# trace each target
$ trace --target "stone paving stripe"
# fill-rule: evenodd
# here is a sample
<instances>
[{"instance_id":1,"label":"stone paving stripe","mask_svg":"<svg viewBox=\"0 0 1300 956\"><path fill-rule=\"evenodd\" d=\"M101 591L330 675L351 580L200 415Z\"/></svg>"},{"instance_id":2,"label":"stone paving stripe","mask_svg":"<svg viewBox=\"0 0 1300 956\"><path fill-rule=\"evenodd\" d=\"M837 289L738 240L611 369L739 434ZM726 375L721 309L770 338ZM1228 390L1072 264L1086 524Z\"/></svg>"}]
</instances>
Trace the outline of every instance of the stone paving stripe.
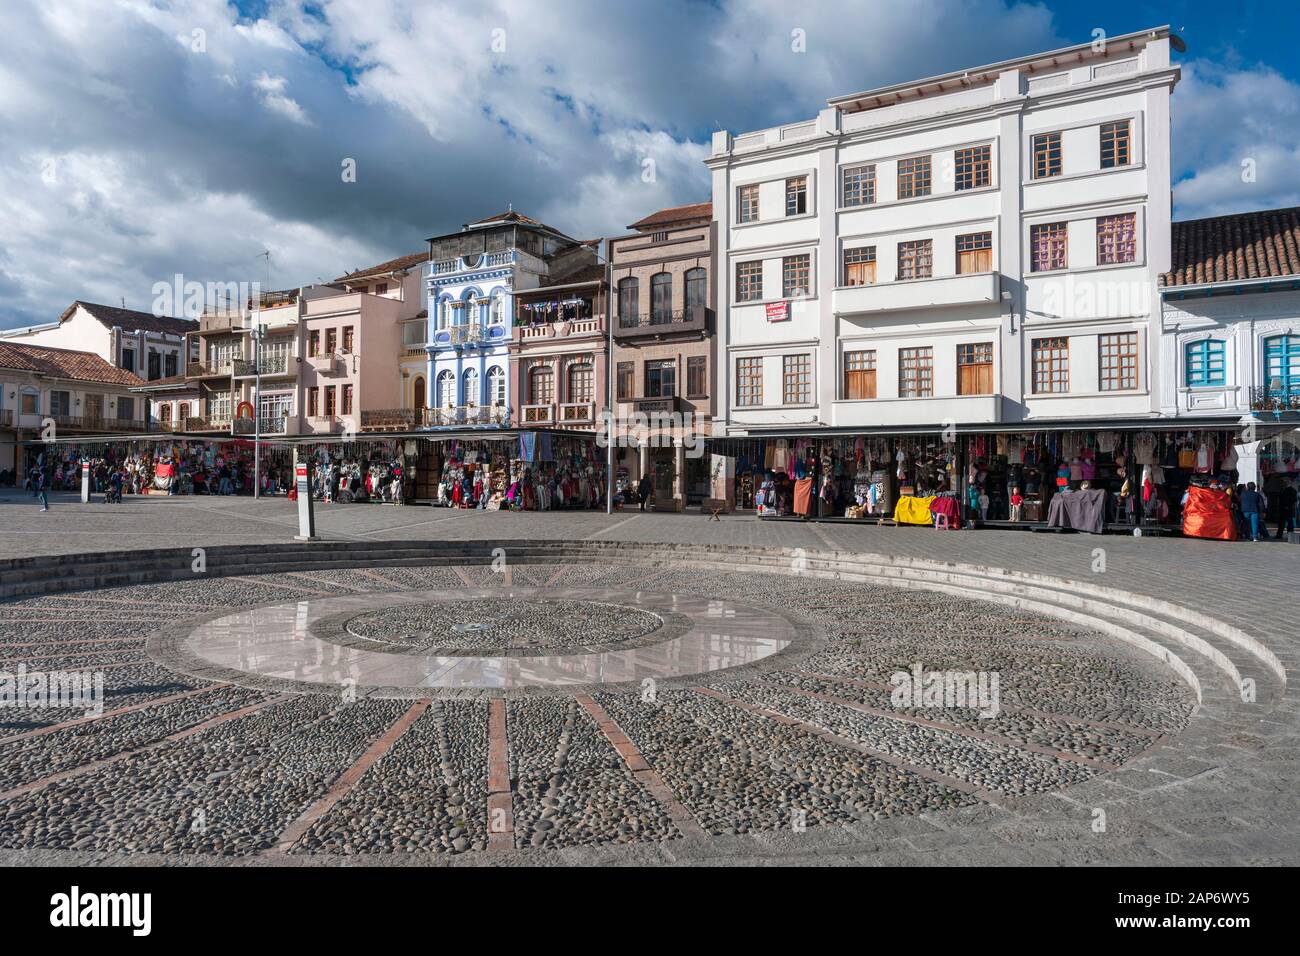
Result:
<instances>
[{"instance_id":1,"label":"stone paving stripe","mask_svg":"<svg viewBox=\"0 0 1300 956\"><path fill-rule=\"evenodd\" d=\"M108 711L98 716L87 716L1 738L0 745L23 739L39 736L87 723L141 710L153 706L160 706L195 696L232 686L228 683L216 683L204 687L177 693Z\"/></svg>"},{"instance_id":2,"label":"stone paving stripe","mask_svg":"<svg viewBox=\"0 0 1300 956\"><path fill-rule=\"evenodd\" d=\"M63 654L41 654L13 657L0 657L0 667L13 663L24 663L41 660L59 660L82 657L95 654L122 653L128 649L108 649L76 651ZM81 670L94 669L102 665L95 663L80 665L75 669ZM137 638L141 643L140 651L144 649L145 638ZM133 659L137 663L147 661L145 657Z\"/></svg>"},{"instance_id":3,"label":"stone paving stripe","mask_svg":"<svg viewBox=\"0 0 1300 956\"><path fill-rule=\"evenodd\" d=\"M881 709L854 701L819 692L808 691L793 685L782 685L782 689L804 696L884 719L922 726L941 731L991 742L1055 759L1069 761L1107 771L1120 769L1118 765L1082 755L1068 753L1028 742L1020 742L999 734L974 730L961 726Z\"/></svg>"},{"instance_id":4,"label":"stone paving stripe","mask_svg":"<svg viewBox=\"0 0 1300 956\"><path fill-rule=\"evenodd\" d=\"M23 795L50 785L102 769L127 758L152 751L202 732L213 727L245 716L290 699L291 695L283 695L215 716L195 725L172 734L160 740L61 772L0 793L0 801Z\"/></svg>"},{"instance_id":5,"label":"stone paving stripe","mask_svg":"<svg viewBox=\"0 0 1300 956\"><path fill-rule=\"evenodd\" d=\"M558 579L564 574L567 569L564 565L560 565L546 580L544 586L549 587L553 586Z\"/></svg>"},{"instance_id":6,"label":"stone paving stripe","mask_svg":"<svg viewBox=\"0 0 1300 956\"><path fill-rule=\"evenodd\" d=\"M841 747L856 751L907 772L955 790L972 795L992 805L1005 809L1005 798L959 779L931 769L914 765L892 754L878 750L860 742L843 737L819 725L788 716L777 711L728 696L711 688L697 687L695 692L721 701L738 708L799 729Z\"/></svg>"},{"instance_id":7,"label":"stone paving stripe","mask_svg":"<svg viewBox=\"0 0 1300 956\"><path fill-rule=\"evenodd\" d=\"M463 567L457 566L452 569L464 584L472 588L476 588L480 585L470 578L466 570Z\"/></svg>"},{"instance_id":8,"label":"stone paving stripe","mask_svg":"<svg viewBox=\"0 0 1300 956\"><path fill-rule=\"evenodd\" d=\"M369 747L352 765L339 776L320 799L309 807L283 831L272 853L286 854L305 835L313 824L327 814L334 806L351 792L369 768L377 761L384 756L409 728L430 706L432 700L424 699L416 702L379 737Z\"/></svg>"},{"instance_id":9,"label":"stone paving stripe","mask_svg":"<svg viewBox=\"0 0 1300 956\"><path fill-rule=\"evenodd\" d=\"M658 773L646 760L639 750L598 702L588 695L580 694L574 697L595 721L599 730L619 754L634 778L657 800L684 836L693 837L707 837L708 833L679 801Z\"/></svg>"},{"instance_id":10,"label":"stone paving stripe","mask_svg":"<svg viewBox=\"0 0 1300 956\"><path fill-rule=\"evenodd\" d=\"M488 822L488 851L501 851L514 849L513 797L509 769L509 741L506 703L503 698L493 698L489 705L488 795L487 800ZM499 828L494 825L496 819L502 820Z\"/></svg>"},{"instance_id":11,"label":"stone paving stripe","mask_svg":"<svg viewBox=\"0 0 1300 956\"><path fill-rule=\"evenodd\" d=\"M1121 722L1099 721L1056 712L1052 712L1006 704L1000 704L1000 709L1009 713L1017 713L1102 729L1114 730L1157 739L1162 736L1161 732L1131 724ZM893 690L893 685L881 682L874 682L828 674L790 669L786 673L832 683L842 683L867 689L889 691ZM1045 638L1034 638L1040 640Z\"/></svg>"},{"instance_id":12,"label":"stone paving stripe","mask_svg":"<svg viewBox=\"0 0 1300 956\"><path fill-rule=\"evenodd\" d=\"M317 574L306 572L287 572L285 576L290 576L298 580L311 582L315 584L323 584L338 587L351 587L332 580L328 577L329 571L327 570ZM298 585L289 585L284 586L300 587L305 591L326 596L331 595L335 592L325 589L315 589ZM281 578L277 576L277 584L281 583Z\"/></svg>"},{"instance_id":13,"label":"stone paving stripe","mask_svg":"<svg viewBox=\"0 0 1300 956\"><path fill-rule=\"evenodd\" d=\"M86 596L85 591L74 594L55 594L43 595L46 599L70 604L69 611L84 613L86 604L98 604L102 603L140 607L146 607L157 611L160 602ZM194 611L199 613L221 609L228 606L223 604L189 604L169 601L166 607L169 615L179 611ZM171 581L161 581L152 583L165 584L178 583Z\"/></svg>"},{"instance_id":14,"label":"stone paving stripe","mask_svg":"<svg viewBox=\"0 0 1300 956\"><path fill-rule=\"evenodd\" d=\"M410 589L408 584L400 583L388 577L381 570L360 568L352 568L353 572L372 579L387 586L390 590L405 590Z\"/></svg>"},{"instance_id":15,"label":"stone paving stripe","mask_svg":"<svg viewBox=\"0 0 1300 956\"><path fill-rule=\"evenodd\" d=\"M93 644L123 643L134 641L138 642L145 641L146 637L110 637L104 638L70 640L58 640L53 643L58 647L63 647ZM0 644L5 649L50 646L51 640L43 641ZM35 621L22 622L27 623L40 622L40 618ZM0 620L0 624L8 623Z\"/></svg>"}]
</instances>

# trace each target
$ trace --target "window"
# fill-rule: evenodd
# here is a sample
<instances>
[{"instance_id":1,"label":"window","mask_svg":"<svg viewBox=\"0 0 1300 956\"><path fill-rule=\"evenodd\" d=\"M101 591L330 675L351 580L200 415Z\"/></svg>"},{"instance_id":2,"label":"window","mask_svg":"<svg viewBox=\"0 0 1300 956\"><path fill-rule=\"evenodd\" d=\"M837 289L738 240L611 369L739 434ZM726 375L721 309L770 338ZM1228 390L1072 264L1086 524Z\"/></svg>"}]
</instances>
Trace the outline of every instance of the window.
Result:
<instances>
[{"instance_id":1,"label":"window","mask_svg":"<svg viewBox=\"0 0 1300 956\"><path fill-rule=\"evenodd\" d=\"M616 370L616 393L619 400L630 400L633 394L634 382L634 362L618 362Z\"/></svg>"},{"instance_id":2,"label":"window","mask_svg":"<svg viewBox=\"0 0 1300 956\"><path fill-rule=\"evenodd\" d=\"M353 403L354 385L345 383L342 387L342 401L341 414L346 416L353 414Z\"/></svg>"},{"instance_id":3,"label":"window","mask_svg":"<svg viewBox=\"0 0 1300 956\"><path fill-rule=\"evenodd\" d=\"M687 358L687 395L691 398L706 398L708 393L707 380L707 358L703 356L692 356Z\"/></svg>"},{"instance_id":4,"label":"window","mask_svg":"<svg viewBox=\"0 0 1300 956\"><path fill-rule=\"evenodd\" d=\"M874 284L876 280L876 248L872 246L859 248L845 249L842 254L843 260L843 285L848 286Z\"/></svg>"},{"instance_id":5,"label":"window","mask_svg":"<svg viewBox=\"0 0 1300 956\"><path fill-rule=\"evenodd\" d=\"M309 335L308 356L314 356L320 354L320 330L312 330Z\"/></svg>"},{"instance_id":6,"label":"window","mask_svg":"<svg viewBox=\"0 0 1300 956\"><path fill-rule=\"evenodd\" d=\"M974 234L960 235L956 237L957 270L958 274L984 273L992 271L992 254L991 231Z\"/></svg>"},{"instance_id":7,"label":"window","mask_svg":"<svg viewBox=\"0 0 1300 956\"><path fill-rule=\"evenodd\" d=\"M620 323L624 325L635 324L639 305L639 279L630 277L620 280L618 287L618 303Z\"/></svg>"},{"instance_id":8,"label":"window","mask_svg":"<svg viewBox=\"0 0 1300 956\"><path fill-rule=\"evenodd\" d=\"M671 398L676 394L675 385L676 359L648 361L645 364L645 396L656 398Z\"/></svg>"},{"instance_id":9,"label":"window","mask_svg":"<svg viewBox=\"0 0 1300 956\"><path fill-rule=\"evenodd\" d=\"M933 393L933 347L918 347L916 348L903 348L899 350L899 397L931 397Z\"/></svg>"},{"instance_id":10,"label":"window","mask_svg":"<svg viewBox=\"0 0 1300 956\"><path fill-rule=\"evenodd\" d=\"M1033 153L1032 168L1034 179L1043 179L1062 175L1061 132L1053 132L1035 135L1032 140L1032 149Z\"/></svg>"},{"instance_id":11,"label":"window","mask_svg":"<svg viewBox=\"0 0 1300 956\"><path fill-rule=\"evenodd\" d=\"M740 223L757 222L759 217L759 188L758 183L739 187L738 194L738 220Z\"/></svg>"},{"instance_id":12,"label":"window","mask_svg":"<svg viewBox=\"0 0 1300 956\"><path fill-rule=\"evenodd\" d=\"M135 360L136 354L134 349L124 349L122 351L122 367L125 371L134 372L136 365Z\"/></svg>"},{"instance_id":13,"label":"window","mask_svg":"<svg viewBox=\"0 0 1300 956\"><path fill-rule=\"evenodd\" d=\"M1096 222L1097 240L1097 264L1133 263L1136 257L1135 212L1118 215L1098 218Z\"/></svg>"},{"instance_id":14,"label":"window","mask_svg":"<svg viewBox=\"0 0 1300 956\"><path fill-rule=\"evenodd\" d=\"M39 396L35 393L25 393L21 394L20 407L20 414L30 415L38 413L37 405Z\"/></svg>"},{"instance_id":15,"label":"window","mask_svg":"<svg viewBox=\"0 0 1300 956\"><path fill-rule=\"evenodd\" d=\"M52 391L49 394L49 414L53 416L71 416L71 397L68 391Z\"/></svg>"},{"instance_id":16,"label":"window","mask_svg":"<svg viewBox=\"0 0 1300 956\"><path fill-rule=\"evenodd\" d=\"M651 277L651 318L652 324L663 324L670 323L672 319L672 276L664 271Z\"/></svg>"},{"instance_id":17,"label":"window","mask_svg":"<svg viewBox=\"0 0 1300 956\"><path fill-rule=\"evenodd\" d=\"M117 419L123 421L130 421L134 419L134 397L119 397L117 401Z\"/></svg>"},{"instance_id":18,"label":"window","mask_svg":"<svg viewBox=\"0 0 1300 956\"><path fill-rule=\"evenodd\" d=\"M1100 391L1110 391L1136 389L1138 385L1138 337L1136 332L1103 335L1099 336L1099 345Z\"/></svg>"},{"instance_id":19,"label":"window","mask_svg":"<svg viewBox=\"0 0 1300 956\"><path fill-rule=\"evenodd\" d=\"M208 413L211 420L217 422L229 422L231 418L232 404L231 393L227 392L216 392L211 394L208 399Z\"/></svg>"},{"instance_id":20,"label":"window","mask_svg":"<svg viewBox=\"0 0 1300 956\"><path fill-rule=\"evenodd\" d=\"M655 243L667 242L669 233L666 231L657 231L652 233L652 242Z\"/></svg>"},{"instance_id":21,"label":"window","mask_svg":"<svg viewBox=\"0 0 1300 956\"><path fill-rule=\"evenodd\" d=\"M849 207L871 204L876 201L876 165L862 165L843 168L842 174L842 206Z\"/></svg>"},{"instance_id":22,"label":"window","mask_svg":"<svg viewBox=\"0 0 1300 956\"><path fill-rule=\"evenodd\" d=\"M148 354L147 359L147 378L151 381L161 377L161 355L155 351L151 350Z\"/></svg>"},{"instance_id":23,"label":"window","mask_svg":"<svg viewBox=\"0 0 1300 956\"><path fill-rule=\"evenodd\" d=\"M386 282L382 282L376 284L373 290L373 294L378 295L383 295L387 293L390 285Z\"/></svg>"},{"instance_id":24,"label":"window","mask_svg":"<svg viewBox=\"0 0 1300 956\"><path fill-rule=\"evenodd\" d=\"M168 353L164 358L164 377L171 377L178 374L178 357L176 353Z\"/></svg>"},{"instance_id":25,"label":"window","mask_svg":"<svg viewBox=\"0 0 1300 956\"><path fill-rule=\"evenodd\" d=\"M844 352L844 367L843 398L847 400L863 400L876 398L876 350L858 350Z\"/></svg>"},{"instance_id":26,"label":"window","mask_svg":"<svg viewBox=\"0 0 1300 956\"><path fill-rule=\"evenodd\" d=\"M1213 386L1222 386L1226 384L1226 356L1224 340L1207 339L1198 342L1188 343L1185 347L1185 382L1188 387Z\"/></svg>"},{"instance_id":27,"label":"window","mask_svg":"<svg viewBox=\"0 0 1300 956\"><path fill-rule=\"evenodd\" d=\"M489 309L489 320L491 324L499 324L504 321L505 305L505 296L502 290L498 289L493 292Z\"/></svg>"},{"instance_id":28,"label":"window","mask_svg":"<svg viewBox=\"0 0 1300 956\"><path fill-rule=\"evenodd\" d=\"M415 409L423 409L427 407L427 396L426 381L423 376L417 376L414 380L412 388Z\"/></svg>"},{"instance_id":29,"label":"window","mask_svg":"<svg viewBox=\"0 0 1300 956\"><path fill-rule=\"evenodd\" d=\"M354 326L348 326L343 329L343 351L349 353L353 353L354 341Z\"/></svg>"},{"instance_id":30,"label":"window","mask_svg":"<svg viewBox=\"0 0 1300 956\"><path fill-rule=\"evenodd\" d=\"M797 298L809 295L810 254L784 257L782 261L783 273L783 298Z\"/></svg>"},{"instance_id":31,"label":"window","mask_svg":"<svg viewBox=\"0 0 1300 956\"><path fill-rule=\"evenodd\" d=\"M989 186L991 181L991 146L986 145L956 150L954 154L955 176L955 189L959 191Z\"/></svg>"},{"instance_id":32,"label":"window","mask_svg":"<svg viewBox=\"0 0 1300 956\"><path fill-rule=\"evenodd\" d=\"M332 355L337 351L338 339L337 329L331 328L326 330L325 337L325 353Z\"/></svg>"},{"instance_id":33,"label":"window","mask_svg":"<svg viewBox=\"0 0 1300 956\"><path fill-rule=\"evenodd\" d=\"M1287 397L1300 395L1300 335L1282 335L1265 339L1265 365L1266 379L1265 384L1268 389Z\"/></svg>"},{"instance_id":34,"label":"window","mask_svg":"<svg viewBox=\"0 0 1300 956\"><path fill-rule=\"evenodd\" d=\"M477 407L480 402L479 372L474 367L465 370L462 376L462 393L464 397L464 404L471 407Z\"/></svg>"},{"instance_id":35,"label":"window","mask_svg":"<svg viewBox=\"0 0 1300 956\"><path fill-rule=\"evenodd\" d=\"M807 354L783 356L783 403L788 405L809 404L812 399L811 357Z\"/></svg>"},{"instance_id":36,"label":"window","mask_svg":"<svg viewBox=\"0 0 1300 956\"><path fill-rule=\"evenodd\" d=\"M761 406L763 402L763 362L762 357L756 358L741 358L737 360L737 407L743 407Z\"/></svg>"},{"instance_id":37,"label":"window","mask_svg":"<svg viewBox=\"0 0 1300 956\"><path fill-rule=\"evenodd\" d=\"M687 308L703 307L707 305L707 273L705 269L697 267L687 270L685 274L685 284L686 304Z\"/></svg>"},{"instance_id":38,"label":"window","mask_svg":"<svg viewBox=\"0 0 1300 956\"><path fill-rule=\"evenodd\" d=\"M332 385L324 388L324 416L331 419L337 415L337 387Z\"/></svg>"},{"instance_id":39,"label":"window","mask_svg":"<svg viewBox=\"0 0 1300 956\"><path fill-rule=\"evenodd\" d=\"M736 263L736 302L760 301L763 297L762 282L763 263L759 261Z\"/></svg>"},{"instance_id":40,"label":"window","mask_svg":"<svg viewBox=\"0 0 1300 956\"><path fill-rule=\"evenodd\" d=\"M309 417L318 417L319 413L319 387L309 387L307 390L307 408Z\"/></svg>"},{"instance_id":41,"label":"window","mask_svg":"<svg viewBox=\"0 0 1300 956\"><path fill-rule=\"evenodd\" d=\"M898 199L922 197L929 195L931 190L931 156L926 155L898 160Z\"/></svg>"},{"instance_id":42,"label":"window","mask_svg":"<svg viewBox=\"0 0 1300 956\"><path fill-rule=\"evenodd\" d=\"M504 407L506 403L506 378L504 370L499 366L492 366L488 371L487 379L488 387L488 399L494 407Z\"/></svg>"},{"instance_id":43,"label":"window","mask_svg":"<svg viewBox=\"0 0 1300 956\"><path fill-rule=\"evenodd\" d=\"M807 176L791 177L785 181L786 193L786 216L800 215L807 212Z\"/></svg>"},{"instance_id":44,"label":"window","mask_svg":"<svg viewBox=\"0 0 1300 956\"><path fill-rule=\"evenodd\" d=\"M568 372L568 401L572 403L591 403L594 399L594 375L593 366L588 364L571 365Z\"/></svg>"},{"instance_id":45,"label":"window","mask_svg":"<svg viewBox=\"0 0 1300 956\"><path fill-rule=\"evenodd\" d=\"M1032 391L1039 394L1064 393L1069 391L1069 350L1067 337L1051 337L1047 338L1034 339L1032 343Z\"/></svg>"},{"instance_id":46,"label":"window","mask_svg":"<svg viewBox=\"0 0 1300 956\"><path fill-rule=\"evenodd\" d=\"M1064 269L1068 262L1068 225L1064 222L1032 225L1030 231L1031 253L1031 272L1037 272Z\"/></svg>"},{"instance_id":47,"label":"window","mask_svg":"<svg viewBox=\"0 0 1300 956\"><path fill-rule=\"evenodd\" d=\"M993 393L993 343L972 343L957 345L958 379L958 395L988 395Z\"/></svg>"},{"instance_id":48,"label":"window","mask_svg":"<svg viewBox=\"0 0 1300 956\"><path fill-rule=\"evenodd\" d=\"M530 404L537 405L550 405L554 400L554 370L548 365L532 368L529 377L529 386Z\"/></svg>"},{"instance_id":49,"label":"window","mask_svg":"<svg viewBox=\"0 0 1300 956\"><path fill-rule=\"evenodd\" d=\"M1130 136L1130 122L1125 120L1101 124L1100 132L1100 164L1102 169L1112 168L1129 165L1131 161Z\"/></svg>"},{"instance_id":50,"label":"window","mask_svg":"<svg viewBox=\"0 0 1300 956\"><path fill-rule=\"evenodd\" d=\"M932 274L932 239L899 242L898 247L898 270L897 279L902 280L929 278Z\"/></svg>"},{"instance_id":51,"label":"window","mask_svg":"<svg viewBox=\"0 0 1300 956\"><path fill-rule=\"evenodd\" d=\"M159 421L166 423L171 421L172 407L169 403L164 403L159 406Z\"/></svg>"},{"instance_id":52,"label":"window","mask_svg":"<svg viewBox=\"0 0 1300 956\"><path fill-rule=\"evenodd\" d=\"M439 373L436 382L437 388L436 397L439 408L450 409L456 405L456 393L455 374L449 370L445 370Z\"/></svg>"}]
</instances>

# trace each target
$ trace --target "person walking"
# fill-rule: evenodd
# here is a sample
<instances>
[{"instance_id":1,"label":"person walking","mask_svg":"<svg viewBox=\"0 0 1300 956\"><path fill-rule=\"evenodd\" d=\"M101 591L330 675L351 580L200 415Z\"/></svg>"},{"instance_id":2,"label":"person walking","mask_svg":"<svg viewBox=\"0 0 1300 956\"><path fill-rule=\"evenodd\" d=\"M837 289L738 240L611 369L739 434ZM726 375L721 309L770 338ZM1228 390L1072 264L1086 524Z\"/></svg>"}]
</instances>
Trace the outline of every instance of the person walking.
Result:
<instances>
[{"instance_id":1,"label":"person walking","mask_svg":"<svg viewBox=\"0 0 1300 956\"><path fill-rule=\"evenodd\" d=\"M1300 496L1297 491L1296 483L1294 479L1287 481L1278 493L1278 505L1279 509L1278 518L1277 539L1282 540L1287 533L1296 531L1296 513L1298 500Z\"/></svg>"},{"instance_id":2,"label":"person walking","mask_svg":"<svg viewBox=\"0 0 1300 956\"><path fill-rule=\"evenodd\" d=\"M1265 504L1263 496L1256 490L1255 482L1249 482L1240 496L1240 508L1247 525L1250 539L1254 542L1260 541L1260 531Z\"/></svg>"},{"instance_id":3,"label":"person walking","mask_svg":"<svg viewBox=\"0 0 1300 956\"><path fill-rule=\"evenodd\" d=\"M34 493L42 505L40 509L41 512L48 512L49 508L48 489L48 483L45 466L39 465L34 480Z\"/></svg>"},{"instance_id":4,"label":"person walking","mask_svg":"<svg viewBox=\"0 0 1300 956\"><path fill-rule=\"evenodd\" d=\"M653 487L653 480L651 475L647 472L642 478L638 485L638 494L640 501L639 510L644 511Z\"/></svg>"}]
</instances>

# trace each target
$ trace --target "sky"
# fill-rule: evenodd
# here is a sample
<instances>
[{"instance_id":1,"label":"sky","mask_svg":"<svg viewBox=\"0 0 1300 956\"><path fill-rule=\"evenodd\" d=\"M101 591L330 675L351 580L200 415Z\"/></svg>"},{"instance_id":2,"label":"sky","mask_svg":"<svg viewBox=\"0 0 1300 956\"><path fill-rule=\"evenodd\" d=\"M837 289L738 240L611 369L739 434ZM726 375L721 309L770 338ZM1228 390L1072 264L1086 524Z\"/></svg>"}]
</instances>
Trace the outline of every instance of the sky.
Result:
<instances>
[{"instance_id":1,"label":"sky","mask_svg":"<svg viewBox=\"0 0 1300 956\"><path fill-rule=\"evenodd\" d=\"M581 239L611 235L656 209L710 198L705 158L713 130L740 132L813 117L828 97L1092 40L1095 28L1114 35L1168 23L1189 45L1173 100L1175 216L1181 219L1300 204L1300 5L1289 3L1016 2L1012 0L800 0L477 0L473 4L404 0L3 0L0 4L0 329L51 321L75 298L150 310L159 281L256 282L273 289L332 279L350 270L422 250L425 239L511 207ZM1255 181L1243 183L1242 160L1255 160ZM791 48L794 30L803 31L804 51Z\"/></svg>"}]
</instances>

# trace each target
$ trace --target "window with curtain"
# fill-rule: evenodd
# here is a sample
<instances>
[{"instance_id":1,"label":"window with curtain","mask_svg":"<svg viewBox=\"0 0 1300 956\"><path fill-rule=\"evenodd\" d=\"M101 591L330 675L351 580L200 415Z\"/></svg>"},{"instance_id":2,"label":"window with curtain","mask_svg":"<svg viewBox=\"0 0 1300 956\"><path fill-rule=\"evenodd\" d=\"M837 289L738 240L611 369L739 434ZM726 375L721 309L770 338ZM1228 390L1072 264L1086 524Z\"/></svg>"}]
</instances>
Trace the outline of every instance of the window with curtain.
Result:
<instances>
[{"instance_id":1,"label":"window with curtain","mask_svg":"<svg viewBox=\"0 0 1300 956\"><path fill-rule=\"evenodd\" d=\"M1031 271L1036 272L1063 269L1067 267L1068 259L1068 224L1063 222L1032 225L1030 232L1031 256Z\"/></svg>"},{"instance_id":2,"label":"window with curtain","mask_svg":"<svg viewBox=\"0 0 1300 956\"><path fill-rule=\"evenodd\" d=\"M1129 213L1119 215L1100 217L1096 220L1097 250L1097 264L1113 264L1134 262L1136 258L1136 213Z\"/></svg>"},{"instance_id":3,"label":"window with curtain","mask_svg":"<svg viewBox=\"0 0 1300 956\"><path fill-rule=\"evenodd\" d=\"M899 348L899 397L933 397L933 348L929 347Z\"/></svg>"},{"instance_id":4,"label":"window with curtain","mask_svg":"<svg viewBox=\"0 0 1300 956\"><path fill-rule=\"evenodd\" d=\"M933 256L931 239L906 241L898 243L898 270L897 277L900 281L932 277Z\"/></svg>"}]
</instances>

